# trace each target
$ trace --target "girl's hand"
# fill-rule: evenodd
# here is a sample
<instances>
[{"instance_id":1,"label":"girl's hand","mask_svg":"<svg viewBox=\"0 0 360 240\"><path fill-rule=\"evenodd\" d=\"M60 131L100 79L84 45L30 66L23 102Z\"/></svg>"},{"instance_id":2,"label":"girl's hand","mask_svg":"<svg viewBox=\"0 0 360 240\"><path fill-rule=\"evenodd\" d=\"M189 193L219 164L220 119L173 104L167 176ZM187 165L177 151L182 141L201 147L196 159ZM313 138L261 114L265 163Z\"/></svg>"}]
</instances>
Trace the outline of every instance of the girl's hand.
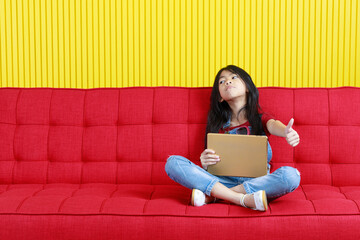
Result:
<instances>
[{"instance_id":1,"label":"girl's hand","mask_svg":"<svg viewBox=\"0 0 360 240\"><path fill-rule=\"evenodd\" d=\"M300 140L300 138L297 132L292 128L294 121L293 117L289 122L285 129L285 134L287 143L293 147L297 146L299 144Z\"/></svg>"},{"instance_id":2,"label":"girl's hand","mask_svg":"<svg viewBox=\"0 0 360 240\"><path fill-rule=\"evenodd\" d=\"M200 159L202 166L206 171L209 165L213 165L220 161L220 157L214 153L216 152L210 149L205 149L202 153L200 157Z\"/></svg>"}]
</instances>

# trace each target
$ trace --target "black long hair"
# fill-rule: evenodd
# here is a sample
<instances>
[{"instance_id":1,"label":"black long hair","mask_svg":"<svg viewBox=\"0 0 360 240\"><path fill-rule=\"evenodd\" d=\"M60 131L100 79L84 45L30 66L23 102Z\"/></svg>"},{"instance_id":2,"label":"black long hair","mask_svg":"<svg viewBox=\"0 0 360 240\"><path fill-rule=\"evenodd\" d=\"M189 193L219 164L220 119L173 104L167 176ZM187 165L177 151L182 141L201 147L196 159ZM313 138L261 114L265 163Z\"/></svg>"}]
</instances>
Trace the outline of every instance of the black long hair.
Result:
<instances>
[{"instance_id":1,"label":"black long hair","mask_svg":"<svg viewBox=\"0 0 360 240\"><path fill-rule=\"evenodd\" d=\"M227 70L237 75L242 79L245 84L248 91L246 94L246 105L238 112L238 116L242 111L245 111L245 115L251 126L252 127L251 132L252 135L262 135L263 130L260 113L261 109L259 103L259 93L249 74L242 69L233 65L229 65L221 69L220 69L215 78L210 98L210 108L207 121L206 133L218 133L224 124L229 120L232 115L232 111L230 107L226 101L220 102L221 98L219 90L219 79L222 71ZM206 135L205 137L205 149L207 146Z\"/></svg>"}]
</instances>

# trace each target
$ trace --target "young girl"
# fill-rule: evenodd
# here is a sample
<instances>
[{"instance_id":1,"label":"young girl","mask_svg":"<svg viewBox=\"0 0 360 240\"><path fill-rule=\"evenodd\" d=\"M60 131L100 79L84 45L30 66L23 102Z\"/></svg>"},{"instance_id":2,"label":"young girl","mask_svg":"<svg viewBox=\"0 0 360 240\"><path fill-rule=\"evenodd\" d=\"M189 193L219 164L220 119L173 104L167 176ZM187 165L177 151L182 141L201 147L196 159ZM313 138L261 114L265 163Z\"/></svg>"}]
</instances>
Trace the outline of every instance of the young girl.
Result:
<instances>
[{"instance_id":1,"label":"young girl","mask_svg":"<svg viewBox=\"0 0 360 240\"><path fill-rule=\"evenodd\" d=\"M201 206L215 201L217 198L229 201L235 204L261 211L266 211L268 207L267 199L272 200L282 196L293 191L299 186L300 180L300 174L298 170L294 168L285 166L278 169L270 175L270 161L272 157L272 150L268 143L268 174L262 177L254 178L219 176L213 175L207 172L207 167L218 163L222 159L212 149L206 149L206 140L205 143L205 148L200 157L202 168L201 168L182 156L170 156L165 166L165 170L171 179L188 188L193 189L192 193L191 202L192 206ZM258 101L259 93L248 73L238 67L233 65L229 65L218 72L212 89L210 109L207 122L206 133L250 134L255 135L269 135L271 134L285 138L289 145L293 147L299 144L300 139L298 134L292 127L294 120L290 120L287 126L277 120L266 114L261 112Z\"/></svg>"}]
</instances>

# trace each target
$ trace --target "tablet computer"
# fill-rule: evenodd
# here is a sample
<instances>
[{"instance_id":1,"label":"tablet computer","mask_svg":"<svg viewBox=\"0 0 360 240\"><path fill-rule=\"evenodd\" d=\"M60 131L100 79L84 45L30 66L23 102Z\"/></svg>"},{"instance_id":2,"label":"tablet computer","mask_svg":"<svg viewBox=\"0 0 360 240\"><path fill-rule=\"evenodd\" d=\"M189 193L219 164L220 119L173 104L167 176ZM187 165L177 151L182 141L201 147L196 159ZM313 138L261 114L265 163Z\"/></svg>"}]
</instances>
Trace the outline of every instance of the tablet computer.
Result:
<instances>
[{"instance_id":1,"label":"tablet computer","mask_svg":"<svg viewBox=\"0 0 360 240\"><path fill-rule=\"evenodd\" d=\"M220 156L220 160L217 164L208 166L208 172L214 175L246 177L259 177L267 174L267 156L268 140L267 136L248 135L226 134L209 133L207 136L207 148L215 151L215 154Z\"/></svg>"}]
</instances>

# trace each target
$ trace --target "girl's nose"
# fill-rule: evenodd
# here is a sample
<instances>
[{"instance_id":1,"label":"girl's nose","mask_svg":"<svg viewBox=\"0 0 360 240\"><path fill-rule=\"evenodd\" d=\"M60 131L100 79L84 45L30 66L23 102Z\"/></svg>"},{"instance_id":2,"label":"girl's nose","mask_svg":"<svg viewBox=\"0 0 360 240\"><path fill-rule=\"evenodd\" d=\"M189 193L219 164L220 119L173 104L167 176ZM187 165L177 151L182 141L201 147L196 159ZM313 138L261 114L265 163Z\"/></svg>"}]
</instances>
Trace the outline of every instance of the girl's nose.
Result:
<instances>
[{"instance_id":1,"label":"girl's nose","mask_svg":"<svg viewBox=\"0 0 360 240\"><path fill-rule=\"evenodd\" d=\"M232 84L232 81L230 80L228 81L226 81L226 85Z\"/></svg>"}]
</instances>

